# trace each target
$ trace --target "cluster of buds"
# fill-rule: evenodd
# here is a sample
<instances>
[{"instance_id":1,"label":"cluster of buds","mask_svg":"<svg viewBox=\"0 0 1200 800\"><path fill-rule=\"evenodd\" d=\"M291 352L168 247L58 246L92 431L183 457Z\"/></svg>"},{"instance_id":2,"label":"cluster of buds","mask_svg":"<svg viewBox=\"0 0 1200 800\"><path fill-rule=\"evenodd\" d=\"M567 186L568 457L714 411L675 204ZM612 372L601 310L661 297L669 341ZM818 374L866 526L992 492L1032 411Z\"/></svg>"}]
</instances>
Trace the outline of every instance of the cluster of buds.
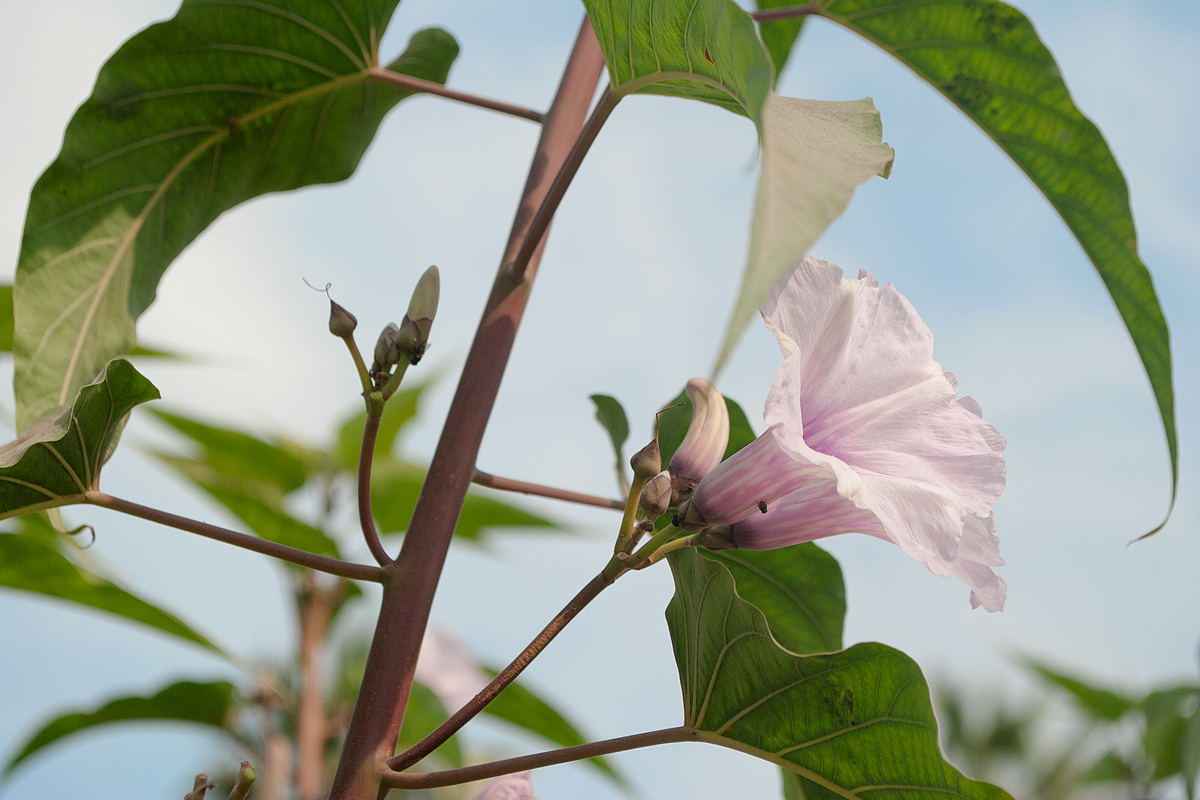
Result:
<instances>
[{"instance_id":1,"label":"cluster of buds","mask_svg":"<svg viewBox=\"0 0 1200 800\"><path fill-rule=\"evenodd\" d=\"M438 305L440 286L439 272L436 266L431 266L422 276L415 287L405 316L401 324L387 323L377 340L374 351L374 359L370 373L376 388L383 388L391 379L394 369L403 361L407 365L415 365L421 360L428 346L428 338Z\"/></svg>"}]
</instances>

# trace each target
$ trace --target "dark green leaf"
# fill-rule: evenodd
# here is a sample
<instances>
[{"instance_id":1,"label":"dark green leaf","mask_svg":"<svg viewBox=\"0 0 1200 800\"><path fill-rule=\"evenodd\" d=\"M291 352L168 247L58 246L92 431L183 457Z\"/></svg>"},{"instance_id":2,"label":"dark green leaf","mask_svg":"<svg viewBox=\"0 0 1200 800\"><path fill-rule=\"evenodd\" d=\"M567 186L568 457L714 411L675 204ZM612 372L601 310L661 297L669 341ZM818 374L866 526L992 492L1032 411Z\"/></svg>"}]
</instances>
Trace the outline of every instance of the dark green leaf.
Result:
<instances>
[{"instance_id":1,"label":"dark green leaf","mask_svg":"<svg viewBox=\"0 0 1200 800\"><path fill-rule=\"evenodd\" d=\"M387 110L411 93L371 78L381 40L398 0L264 0L238 3L185 0L175 18L149 27L125 43L100 70L93 93L68 124L61 153L34 186L25 224L15 283L15 302L20 308L14 342L19 427L63 405L113 357L134 345L134 321L153 301L159 279L172 260L221 213L257 195L346 179L353 173ZM386 69L442 83L459 48L448 33L432 28L414 34L405 53Z\"/></svg>"},{"instance_id":2,"label":"dark green leaf","mask_svg":"<svg viewBox=\"0 0 1200 800\"><path fill-rule=\"evenodd\" d=\"M391 459L378 458L372 473L373 510L381 532L390 533L404 531L409 524L426 472L423 468ZM528 527L559 528L555 523L472 490L467 496L455 529L455 535L474 540L481 539L484 530L494 527Z\"/></svg>"},{"instance_id":3,"label":"dark green leaf","mask_svg":"<svg viewBox=\"0 0 1200 800\"><path fill-rule=\"evenodd\" d=\"M803 655L842 650L842 635L846 606L844 584L840 567L836 559L811 542L768 551L726 550L717 552L698 550L704 557L722 563L734 577L738 596L762 612L776 641L790 651Z\"/></svg>"},{"instance_id":4,"label":"dark green leaf","mask_svg":"<svg viewBox=\"0 0 1200 800\"><path fill-rule=\"evenodd\" d=\"M204 463L157 453L158 458L203 490L241 520L252 531L264 539L308 552L338 557L337 544L322 531L294 517L284 510L277 497L256 490L257 486L251 482L227 477Z\"/></svg>"},{"instance_id":5,"label":"dark green leaf","mask_svg":"<svg viewBox=\"0 0 1200 800\"><path fill-rule=\"evenodd\" d=\"M376 442L376 454L381 456L392 455L398 435L403 427L416 416L422 394L429 386L428 382L396 393L385 405ZM340 426L334 446L333 454L339 468L356 474L361 450L366 414L365 410L350 417Z\"/></svg>"},{"instance_id":6,"label":"dark green leaf","mask_svg":"<svg viewBox=\"0 0 1200 800\"><path fill-rule=\"evenodd\" d=\"M1105 754L1079 776L1079 782L1084 783L1127 782L1132 780L1134 775L1133 768L1114 752L1110 752Z\"/></svg>"},{"instance_id":7,"label":"dark green leaf","mask_svg":"<svg viewBox=\"0 0 1200 800\"><path fill-rule=\"evenodd\" d=\"M681 393L662 407L666 410L659 414L657 418L659 441L663 464L667 464L684 439L691 421L692 405L685 392ZM730 420L730 431L729 440L723 460L729 457L757 438L745 413L737 403L730 398L724 397Z\"/></svg>"},{"instance_id":8,"label":"dark green leaf","mask_svg":"<svg viewBox=\"0 0 1200 800\"><path fill-rule=\"evenodd\" d=\"M52 528L42 515L31 515L21 519L21 533L0 533L0 586L55 598L90 607L167 633L221 654L219 648L176 617L124 589L92 570L86 569L66 554L79 556L78 547Z\"/></svg>"},{"instance_id":9,"label":"dark green leaf","mask_svg":"<svg viewBox=\"0 0 1200 800\"><path fill-rule=\"evenodd\" d=\"M161 420L200 445L204 449L198 459L219 473L232 480L250 481L274 487L282 495L300 488L309 478L313 464L312 459L301 458L294 448L284 448L239 431L211 426L178 415L155 410L154 414Z\"/></svg>"},{"instance_id":10,"label":"dark green leaf","mask_svg":"<svg viewBox=\"0 0 1200 800\"><path fill-rule=\"evenodd\" d=\"M52 720L29 739L5 768L6 775L22 762L43 748L67 736L96 727L120 722L171 721L199 724L225 732L225 723L234 703L234 687L229 682L208 683L181 682L168 686L151 697L130 696L113 700L96 709L68 714Z\"/></svg>"},{"instance_id":11,"label":"dark green leaf","mask_svg":"<svg viewBox=\"0 0 1200 800\"><path fill-rule=\"evenodd\" d=\"M583 0L607 62L613 92L619 97L636 91L704 100L748 116L758 125L762 108L775 78L772 63L757 34L752 18L732 0L638 0L616 4L599 0Z\"/></svg>"},{"instance_id":12,"label":"dark green leaf","mask_svg":"<svg viewBox=\"0 0 1200 800\"><path fill-rule=\"evenodd\" d=\"M13 341L14 322L13 317L13 291L11 285L0 285L0 352L11 352Z\"/></svg>"},{"instance_id":13,"label":"dark green leaf","mask_svg":"<svg viewBox=\"0 0 1200 800\"><path fill-rule=\"evenodd\" d=\"M56 419L42 418L26 428L16 440L0 448L0 519L82 501L85 492L97 489L101 468L111 454L128 414L137 405L160 397L157 389L126 360L116 359L107 366L97 382L81 388L72 406Z\"/></svg>"},{"instance_id":14,"label":"dark green leaf","mask_svg":"<svg viewBox=\"0 0 1200 800\"><path fill-rule=\"evenodd\" d=\"M543 700L521 684L515 682L510 684L483 710L487 713L563 747L580 745L588 742L566 718ZM603 757L588 759L596 767L620 786L628 788L627 782ZM484 666L484 671L491 677L495 677L498 671Z\"/></svg>"},{"instance_id":15,"label":"dark green leaf","mask_svg":"<svg viewBox=\"0 0 1200 800\"><path fill-rule=\"evenodd\" d=\"M1027 18L1019 10L995 0L944 0L934 3L914 3L909 0L834 0L819 4L818 14L855 31L893 55L955 103L1010 155L1052 203L1089 256L1117 306L1147 371L1164 425L1172 469L1172 506L1177 486L1178 457L1168 329L1150 275L1139 256L1126 182L1099 129L1077 109L1054 59Z\"/></svg>"},{"instance_id":16,"label":"dark green leaf","mask_svg":"<svg viewBox=\"0 0 1200 800\"><path fill-rule=\"evenodd\" d=\"M596 409L596 419L607 432L611 441L616 459L616 469L619 485L625 488L625 467L626 461L623 447L629 436L629 427L627 417L621 404L613 397L594 393L590 398Z\"/></svg>"},{"instance_id":17,"label":"dark green leaf","mask_svg":"<svg viewBox=\"0 0 1200 800\"><path fill-rule=\"evenodd\" d=\"M786 767L838 797L909 798L953 795L960 798L1009 798L1001 789L966 779L943 759L927 684L918 666L901 652L873 642L828 655L797 656L775 643L763 614L738 596L732 575L722 564L706 559L689 547L668 555L677 590L666 612L683 690L684 722L700 740L747 752Z\"/></svg>"},{"instance_id":18,"label":"dark green leaf","mask_svg":"<svg viewBox=\"0 0 1200 800\"><path fill-rule=\"evenodd\" d=\"M1032 660L1025 660L1025 665L1044 679L1074 695L1082 709L1096 718L1113 721L1118 720L1134 707L1134 702L1128 698L1111 691L1091 686L1074 677L1053 670L1046 666Z\"/></svg>"},{"instance_id":19,"label":"dark green leaf","mask_svg":"<svg viewBox=\"0 0 1200 800\"><path fill-rule=\"evenodd\" d=\"M781 766L784 800L837 800L839 795Z\"/></svg>"}]
</instances>

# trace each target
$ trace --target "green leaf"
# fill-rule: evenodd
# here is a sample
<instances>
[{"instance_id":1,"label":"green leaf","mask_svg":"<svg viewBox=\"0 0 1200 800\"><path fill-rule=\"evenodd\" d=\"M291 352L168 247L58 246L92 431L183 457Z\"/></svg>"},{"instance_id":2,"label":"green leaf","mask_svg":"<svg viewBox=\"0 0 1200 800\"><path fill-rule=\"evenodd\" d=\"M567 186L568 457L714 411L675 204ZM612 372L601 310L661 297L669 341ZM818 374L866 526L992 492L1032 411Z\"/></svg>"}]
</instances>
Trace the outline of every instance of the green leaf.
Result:
<instances>
[{"instance_id":1,"label":"green leaf","mask_svg":"<svg viewBox=\"0 0 1200 800\"><path fill-rule=\"evenodd\" d=\"M200 445L204 449L199 459L217 472L232 480L250 481L273 487L282 495L301 488L313 472L313 457L302 458L295 447L284 448L239 431L210 426L182 416L156 410L154 414L162 421Z\"/></svg>"},{"instance_id":2,"label":"green leaf","mask_svg":"<svg viewBox=\"0 0 1200 800\"><path fill-rule=\"evenodd\" d=\"M1187 729L1181 747L1181 771L1184 777L1189 800L1195 799L1196 793L1197 780L1200 775L1200 704L1197 704L1189 720Z\"/></svg>"},{"instance_id":3,"label":"green leaf","mask_svg":"<svg viewBox=\"0 0 1200 800\"><path fill-rule=\"evenodd\" d=\"M508 685L483 711L488 714L546 739L562 747L581 745L589 741L560 713L522 684L514 682ZM627 782L602 756L587 760L621 787L629 788ZM489 667L481 667L490 677L495 678L499 671Z\"/></svg>"},{"instance_id":4,"label":"green leaf","mask_svg":"<svg viewBox=\"0 0 1200 800\"><path fill-rule=\"evenodd\" d=\"M759 125L762 107L774 81L773 66L749 15L732 0L633 0L627 3L612 3L605 0L583 0L607 63L614 95L619 98L634 92L652 93L703 100L747 116Z\"/></svg>"},{"instance_id":5,"label":"green leaf","mask_svg":"<svg viewBox=\"0 0 1200 800\"><path fill-rule=\"evenodd\" d=\"M774 64L776 80L782 72L794 45L802 29L805 17L800 16L783 19L759 22L759 34ZM795 4L790 0L756 0L755 5L758 10L768 10L789 7Z\"/></svg>"},{"instance_id":6,"label":"green leaf","mask_svg":"<svg viewBox=\"0 0 1200 800\"><path fill-rule=\"evenodd\" d=\"M626 489L625 468L626 461L623 447L629 436L629 427L627 417L624 410L619 401L609 395L593 394L590 398L596 409L596 419L609 435L616 459L616 469L619 485Z\"/></svg>"},{"instance_id":7,"label":"green leaf","mask_svg":"<svg viewBox=\"0 0 1200 800\"><path fill-rule=\"evenodd\" d=\"M781 766L784 800L837 800L839 795Z\"/></svg>"},{"instance_id":8,"label":"green leaf","mask_svg":"<svg viewBox=\"0 0 1200 800\"><path fill-rule=\"evenodd\" d=\"M1143 741L1144 752L1154 763L1153 780L1162 780L1184 772L1183 757L1185 739L1187 735L1194 698L1200 695L1200 687L1190 685L1151 693L1143 700L1142 705L1146 718L1146 729Z\"/></svg>"},{"instance_id":9,"label":"green leaf","mask_svg":"<svg viewBox=\"0 0 1200 800\"><path fill-rule=\"evenodd\" d=\"M881 117L869 98L846 102L804 100L773 95L764 104L762 162L754 209L747 262L731 318L713 372L719 372L744 330L768 296L773 286L792 264L800 260L832 222L844 211L856 187L874 176L889 177L895 153L883 140Z\"/></svg>"},{"instance_id":10,"label":"green leaf","mask_svg":"<svg viewBox=\"0 0 1200 800\"><path fill-rule=\"evenodd\" d=\"M678 396L663 406L664 410L657 417L659 441L663 464L668 464L671 458L683 441L691 421L692 405L685 392L681 392ZM734 400L724 397L730 420L730 428L729 441L722 460L726 459L754 440L756 436L743 410Z\"/></svg>"},{"instance_id":11,"label":"green leaf","mask_svg":"<svg viewBox=\"0 0 1200 800\"><path fill-rule=\"evenodd\" d=\"M79 564L79 547L53 529L43 515L31 515L21 519L21 533L0 533L0 586L59 599L93 608L157 630L224 655L217 646L172 614L122 588L96 572L95 566L90 570Z\"/></svg>"},{"instance_id":12,"label":"green leaf","mask_svg":"<svg viewBox=\"0 0 1200 800\"><path fill-rule=\"evenodd\" d=\"M27 427L16 440L0 448L0 519L79 502L87 491L97 489L102 466L111 455L128 414L137 405L160 397L157 389L125 359L115 359L106 368L98 381L80 389L72 406L56 419L44 417Z\"/></svg>"},{"instance_id":13,"label":"green leaf","mask_svg":"<svg viewBox=\"0 0 1200 800\"><path fill-rule=\"evenodd\" d=\"M1130 765L1115 752L1109 752L1102 756L1079 776L1078 781L1083 784L1113 782L1128 782L1133 780L1134 772Z\"/></svg>"},{"instance_id":14,"label":"green leaf","mask_svg":"<svg viewBox=\"0 0 1200 800\"><path fill-rule=\"evenodd\" d=\"M787 650L803 655L840 650L846 609L845 588L840 567L836 559L811 542L768 551L726 550L717 552L697 550L704 557L723 564L733 576L738 596L762 612L776 641Z\"/></svg>"},{"instance_id":15,"label":"green leaf","mask_svg":"<svg viewBox=\"0 0 1200 800\"><path fill-rule=\"evenodd\" d=\"M224 211L261 194L344 180L353 173L387 110L411 93L370 78L380 42L398 0L260 0L234 3L185 0L175 18L149 27L126 42L100 70L93 93L68 124L61 153L33 187L15 279L16 327L14 346L19 427L63 405L113 357L134 345L134 320L152 303L160 276L184 248ZM386 69L442 83L459 48L449 34L432 28L414 34L405 53Z\"/></svg>"},{"instance_id":16,"label":"green leaf","mask_svg":"<svg viewBox=\"0 0 1200 800\"><path fill-rule=\"evenodd\" d=\"M0 285L0 352L12 352L14 326L13 313L13 290L11 285Z\"/></svg>"},{"instance_id":17,"label":"green leaf","mask_svg":"<svg viewBox=\"0 0 1200 800\"><path fill-rule=\"evenodd\" d=\"M4 769L5 776L22 762L47 746L68 736L100 726L121 722L170 721L193 723L218 729L226 733L225 722L234 704L234 686L227 681L207 683L181 682L169 685L151 697L132 696L115 699L94 710L71 713L52 720L29 739Z\"/></svg>"},{"instance_id":18,"label":"green leaf","mask_svg":"<svg viewBox=\"0 0 1200 800\"><path fill-rule=\"evenodd\" d=\"M1031 659L1026 659L1024 663L1026 667L1033 671L1050 683L1061 688L1074 695L1082 709L1094 717L1115 722L1136 706L1133 700L1109 690L1091 686L1072 676L1061 673Z\"/></svg>"},{"instance_id":19,"label":"green leaf","mask_svg":"<svg viewBox=\"0 0 1200 800\"><path fill-rule=\"evenodd\" d=\"M397 438L402 428L417 415L421 396L431 383L427 382L398 392L385 403L376 442L375 454L383 456L393 454ZM365 410L349 417L339 429L333 450L334 459L341 469L356 474L360 455L366 418Z\"/></svg>"},{"instance_id":20,"label":"green leaf","mask_svg":"<svg viewBox=\"0 0 1200 800\"><path fill-rule=\"evenodd\" d=\"M339 557L337 544L322 531L294 517L283 509L278 497L259 491L254 483L223 475L202 462L155 453L158 458L200 488L235 515L251 530L263 539L312 553Z\"/></svg>"},{"instance_id":21,"label":"green leaf","mask_svg":"<svg viewBox=\"0 0 1200 800\"><path fill-rule=\"evenodd\" d=\"M409 523L427 471L423 468L393 459L377 458L372 475L373 511L381 532L389 533L404 531ZM472 490L467 495L455 529L455 535L473 540L481 540L484 530L494 527L527 527L560 528L555 523Z\"/></svg>"},{"instance_id":22,"label":"green leaf","mask_svg":"<svg viewBox=\"0 0 1200 800\"><path fill-rule=\"evenodd\" d=\"M1177 492L1178 460L1169 333L1149 272L1138 255L1126 181L1099 129L1076 108L1053 56L1039 38L1031 22L1019 10L995 0L944 0L934 3L914 3L909 0L821 0L817 10L824 17L855 31L890 53L951 100L974 121L1021 167L1058 211L1091 260L1117 306L1146 369L1163 422L1172 468L1172 507Z\"/></svg>"},{"instance_id":23,"label":"green leaf","mask_svg":"<svg viewBox=\"0 0 1200 800\"><path fill-rule=\"evenodd\" d=\"M825 789L827 795L854 799L868 793L876 800L954 795L960 798L1009 798L997 787L968 780L942 758L928 687L918 666L904 654L880 644L865 643L834 654L799 656L777 645L761 612L738 596L730 570L687 547L668 555L677 589L666 613L681 679L685 722L698 740L737 749L781 765Z\"/></svg>"},{"instance_id":24,"label":"green leaf","mask_svg":"<svg viewBox=\"0 0 1200 800\"><path fill-rule=\"evenodd\" d=\"M396 752L402 752L414 746L448 719L449 715L435 693L429 688L414 682L406 709L403 726L397 745ZM435 751L434 757L445 761L448 768L462 768L465 764L457 736L452 736Z\"/></svg>"}]
</instances>

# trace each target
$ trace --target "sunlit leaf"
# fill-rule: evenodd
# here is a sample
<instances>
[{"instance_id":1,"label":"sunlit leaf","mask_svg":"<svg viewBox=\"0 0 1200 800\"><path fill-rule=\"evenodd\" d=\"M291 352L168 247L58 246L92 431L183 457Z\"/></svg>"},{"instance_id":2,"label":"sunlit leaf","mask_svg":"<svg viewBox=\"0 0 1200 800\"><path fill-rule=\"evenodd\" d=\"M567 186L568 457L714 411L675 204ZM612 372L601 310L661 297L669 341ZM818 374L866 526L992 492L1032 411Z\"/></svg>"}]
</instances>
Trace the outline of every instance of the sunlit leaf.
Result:
<instances>
[{"instance_id":1,"label":"sunlit leaf","mask_svg":"<svg viewBox=\"0 0 1200 800\"><path fill-rule=\"evenodd\" d=\"M1059 672L1028 658L1024 663L1030 669L1047 681L1065 690L1074 696L1083 710L1095 717L1103 720L1116 721L1135 707L1135 701L1109 690L1092 686L1075 677Z\"/></svg>"},{"instance_id":2,"label":"sunlit leaf","mask_svg":"<svg viewBox=\"0 0 1200 800\"><path fill-rule=\"evenodd\" d=\"M732 574L721 564L707 559L688 547L669 555L677 591L666 612L683 690L684 722L698 740L738 749L785 767L837 797L891 799L940 796L996 800L1009 796L996 787L966 779L943 759L927 685L918 666L901 652L877 643L859 644L837 654L801 656L778 646L761 612L738 596Z\"/></svg>"},{"instance_id":3,"label":"sunlit leaf","mask_svg":"<svg viewBox=\"0 0 1200 800\"><path fill-rule=\"evenodd\" d=\"M658 415L657 420L660 448L664 465L668 463L682 442L690 425L692 413L692 405L685 392L681 392L678 396L663 406L664 411ZM730 428L729 441L723 459L727 458L754 440L756 436L745 413L735 401L728 397L724 397L730 420Z\"/></svg>"},{"instance_id":4,"label":"sunlit leaf","mask_svg":"<svg viewBox=\"0 0 1200 800\"><path fill-rule=\"evenodd\" d=\"M421 397L430 384L424 383L398 392L389 399L385 405L376 440L376 453L381 456L393 454L397 438L403 427L416 416ZM365 410L354 414L340 426L334 446L333 455L339 468L352 473L357 472L366 418Z\"/></svg>"},{"instance_id":5,"label":"sunlit leaf","mask_svg":"<svg viewBox=\"0 0 1200 800\"><path fill-rule=\"evenodd\" d=\"M208 683L182 682L172 684L150 697L131 696L115 699L96 709L68 714L50 721L27 741L5 768L6 775L21 763L45 747L70 735L102 726L123 722L167 721L197 724L226 733L224 725L234 704L234 686L224 681Z\"/></svg>"},{"instance_id":6,"label":"sunlit leaf","mask_svg":"<svg viewBox=\"0 0 1200 800\"><path fill-rule=\"evenodd\" d=\"M72 406L56 418L41 418L26 428L16 440L0 448L0 519L82 501L83 493L97 488L101 469L111 454L129 412L137 405L160 397L157 389L126 360L116 359L108 365L98 381L82 388Z\"/></svg>"},{"instance_id":7,"label":"sunlit leaf","mask_svg":"<svg viewBox=\"0 0 1200 800\"><path fill-rule=\"evenodd\" d=\"M830 224L844 211L856 187L874 176L889 177L895 153L883 140L880 115L869 98L846 102L805 100L772 95L764 105L762 160L751 229L749 251L742 281L714 371L719 372L748 323L754 318L776 281L796 262L802 258Z\"/></svg>"},{"instance_id":8,"label":"sunlit leaf","mask_svg":"<svg viewBox=\"0 0 1200 800\"><path fill-rule=\"evenodd\" d=\"M627 417L621 404L613 397L594 393L590 398L596 409L596 419L609 435L616 459L615 465L619 485L625 488L625 464L624 445L629 435L629 427Z\"/></svg>"},{"instance_id":9,"label":"sunlit leaf","mask_svg":"<svg viewBox=\"0 0 1200 800\"><path fill-rule=\"evenodd\" d=\"M752 18L732 0L636 0L626 3L612 3L605 0L583 0L607 63L614 94L622 96L635 92L662 94L703 100L745 115L758 124L774 75L771 60L758 37Z\"/></svg>"},{"instance_id":10,"label":"sunlit leaf","mask_svg":"<svg viewBox=\"0 0 1200 800\"><path fill-rule=\"evenodd\" d=\"M398 0L257 0L253 2L184 1L175 18L149 27L126 42L100 70L93 93L68 124L61 153L33 187L15 278L16 326L14 346L19 427L63 405L113 357L134 345L134 320L152 303L160 276L184 248L223 212L259 194L343 180L352 174L386 112L410 93L370 78L381 40ZM407 50L386 69L437 82L444 81L458 48L447 32L430 29L414 33Z\"/></svg>"},{"instance_id":11,"label":"sunlit leaf","mask_svg":"<svg viewBox=\"0 0 1200 800\"><path fill-rule=\"evenodd\" d=\"M483 711L488 714L548 740L562 747L581 745L589 742L564 716L522 684L515 682L505 688ZM590 763L619 785L627 786L625 779L602 757L588 759ZM497 674L496 670L484 667L484 671L492 678Z\"/></svg>"},{"instance_id":12,"label":"sunlit leaf","mask_svg":"<svg viewBox=\"0 0 1200 800\"><path fill-rule=\"evenodd\" d=\"M0 533L0 586L86 606L166 633L220 654L219 648L174 615L139 597L96 572L96 568L89 569L78 562L79 547L52 528L42 515L31 515L20 519L19 533Z\"/></svg>"},{"instance_id":13,"label":"sunlit leaf","mask_svg":"<svg viewBox=\"0 0 1200 800\"><path fill-rule=\"evenodd\" d=\"M1021 11L995 0L941 0L935 3L914 3L909 0L824 0L813 5L818 14L862 35L896 57L951 100L1005 150L1043 192L1082 245L1113 298L1145 366L1164 425L1172 469L1172 505L1177 487L1178 459L1169 333L1151 277L1139 256L1126 181L1099 129L1075 106L1055 60ZM806 0L782 5L809 5Z\"/></svg>"}]
</instances>

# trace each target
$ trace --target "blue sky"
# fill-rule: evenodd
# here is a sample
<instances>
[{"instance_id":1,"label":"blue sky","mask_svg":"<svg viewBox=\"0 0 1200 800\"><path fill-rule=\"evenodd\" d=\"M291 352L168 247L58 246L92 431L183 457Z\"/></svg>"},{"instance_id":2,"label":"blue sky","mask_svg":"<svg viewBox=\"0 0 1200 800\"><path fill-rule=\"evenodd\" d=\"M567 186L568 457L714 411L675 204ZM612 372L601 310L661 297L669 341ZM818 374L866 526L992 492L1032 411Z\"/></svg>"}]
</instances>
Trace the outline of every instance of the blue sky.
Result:
<instances>
[{"instance_id":1,"label":"blue sky","mask_svg":"<svg viewBox=\"0 0 1200 800\"><path fill-rule=\"evenodd\" d=\"M1194 140L1200 119L1200 12L1189 3L1021 2L1059 62L1078 105L1101 127L1129 181L1142 258L1151 267L1172 332L1181 448L1180 502L1161 535L1128 548L1125 543L1158 524L1168 504L1168 460L1149 387L1113 305L1076 242L1038 191L970 121L888 55L821 20L811 22L779 84L780 93L822 99L874 98L897 158L891 179L870 181L812 252L853 274L865 268L907 295L936 335L936 356L1008 440L1009 485L996 510L1010 603L999 616L970 611L962 583L934 577L895 548L863 536L831 540L848 584L847 641L879 640L906 650L932 675L1029 690L1008 663L1025 652L1132 690L1196 674L1200 624L1200 515L1197 510L1200 370L1200 160ZM302 282L330 283L368 332L401 315L412 283L428 264L440 265L444 291L426 372L443 375L406 447L416 458L430 454L511 220L537 130L531 124L428 98L414 98L392 112L352 181L253 201L221 218L171 267L138 331L143 340L197 355L193 365L146 364L168 405L241 427L316 441L356 403L355 379L340 344L324 330L325 306ZM624 401L637 437L649 435L653 409L711 366L742 266L755 180L756 139L748 121L698 103L638 96L620 104L563 203L478 464L487 471L599 493L611 492L611 459L586 397L603 391ZM57 152L63 127L109 53L134 32L174 12L172 2L0 0L0 279L12 276L29 187ZM232 674L218 663L120 624L5 592L0 595L0 753L9 752L50 711L189 677ZM678 724L678 689L661 612L671 592L664 568L626 578L585 613L529 672L529 680L602 738ZM97 525L96 553L140 591L159 599L247 659L279 659L292 642L279 572L262 558L99 512L73 512L68 519ZM532 503L572 527L570 536L520 535L452 552L434 610L434 622L457 628L486 661L505 662L603 562L616 522L603 513ZM547 104L582 12L574 3L404 0L383 50L396 53L413 29L439 23L456 35L464 49L449 83L538 108ZM201 735L165 728L81 737L28 764L0 796L169 796L224 754ZM648 798L776 797L775 768L734 753L703 746L673 746L618 757ZM140 455L164 434L136 416L105 478L109 492L215 521L223 517ZM719 388L742 403L756 425L780 356L770 335L749 329ZM610 789L579 768L563 767L535 776L541 798L607 797ZM630 708L596 691L618 674L647 701ZM492 731L473 741L510 755L513 747Z\"/></svg>"}]
</instances>

